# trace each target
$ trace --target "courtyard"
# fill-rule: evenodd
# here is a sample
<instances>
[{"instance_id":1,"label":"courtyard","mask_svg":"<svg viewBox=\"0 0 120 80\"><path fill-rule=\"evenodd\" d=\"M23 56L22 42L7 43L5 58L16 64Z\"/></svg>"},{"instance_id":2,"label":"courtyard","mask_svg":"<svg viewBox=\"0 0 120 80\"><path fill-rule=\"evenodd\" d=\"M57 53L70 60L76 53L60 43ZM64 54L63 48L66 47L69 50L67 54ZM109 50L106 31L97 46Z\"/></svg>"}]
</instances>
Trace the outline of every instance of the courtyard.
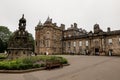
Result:
<instances>
[{"instance_id":1,"label":"courtyard","mask_svg":"<svg viewBox=\"0 0 120 80\"><path fill-rule=\"evenodd\" d=\"M44 70L32 72L26 73L18 73L20 74L16 73L17 74L11 73L13 74L7 73L0 73L0 80L120 80L120 58L118 57L101 56L88 56L72 55L60 55L63 57L67 58L70 65L68 66L66 66L62 68L58 68L50 70Z\"/></svg>"}]
</instances>

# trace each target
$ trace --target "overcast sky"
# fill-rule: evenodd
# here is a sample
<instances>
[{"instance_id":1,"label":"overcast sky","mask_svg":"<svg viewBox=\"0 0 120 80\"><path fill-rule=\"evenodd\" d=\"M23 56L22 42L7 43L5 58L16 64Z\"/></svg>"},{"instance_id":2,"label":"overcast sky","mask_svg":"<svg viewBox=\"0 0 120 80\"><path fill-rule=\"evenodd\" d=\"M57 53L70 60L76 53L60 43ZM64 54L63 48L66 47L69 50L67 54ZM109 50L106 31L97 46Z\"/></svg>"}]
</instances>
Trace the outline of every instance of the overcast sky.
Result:
<instances>
[{"instance_id":1,"label":"overcast sky","mask_svg":"<svg viewBox=\"0 0 120 80\"><path fill-rule=\"evenodd\" d=\"M97 23L98 23L103 30L106 31L107 27L111 27L112 30L115 30L120 29L120 0L0 0L0 25L6 26L12 31L16 31L14 30L18 29L18 24L20 17L21 19L22 14L24 14L27 21L27 25L26 27L28 31L29 32L33 34L34 37L35 35L35 27L38 23L40 19L43 24L49 15L53 20L53 22L56 22L58 26L62 23L66 25L66 28L70 27L71 24L75 22L77 23L79 28L82 28L87 30L88 31L93 30L93 25Z\"/></svg>"}]
</instances>

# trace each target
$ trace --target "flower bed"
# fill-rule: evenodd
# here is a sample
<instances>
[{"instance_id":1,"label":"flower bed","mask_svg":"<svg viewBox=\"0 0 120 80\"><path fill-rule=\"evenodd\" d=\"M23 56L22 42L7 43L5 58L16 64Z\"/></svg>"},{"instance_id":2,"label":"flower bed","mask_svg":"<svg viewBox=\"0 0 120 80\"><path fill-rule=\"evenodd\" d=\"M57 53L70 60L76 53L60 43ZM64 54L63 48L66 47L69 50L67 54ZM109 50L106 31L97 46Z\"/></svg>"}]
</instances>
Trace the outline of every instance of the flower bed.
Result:
<instances>
[{"instance_id":1,"label":"flower bed","mask_svg":"<svg viewBox=\"0 0 120 80\"><path fill-rule=\"evenodd\" d=\"M0 53L0 60L5 59L6 59L7 55L3 53Z\"/></svg>"},{"instance_id":2,"label":"flower bed","mask_svg":"<svg viewBox=\"0 0 120 80\"><path fill-rule=\"evenodd\" d=\"M8 60L0 61L0 70L24 70L36 68L45 67L45 62L46 60L50 60L55 61L53 60L58 60L63 64L67 64L68 63L66 59L62 57L54 56L30 56L32 57L21 58L13 60Z\"/></svg>"}]
</instances>

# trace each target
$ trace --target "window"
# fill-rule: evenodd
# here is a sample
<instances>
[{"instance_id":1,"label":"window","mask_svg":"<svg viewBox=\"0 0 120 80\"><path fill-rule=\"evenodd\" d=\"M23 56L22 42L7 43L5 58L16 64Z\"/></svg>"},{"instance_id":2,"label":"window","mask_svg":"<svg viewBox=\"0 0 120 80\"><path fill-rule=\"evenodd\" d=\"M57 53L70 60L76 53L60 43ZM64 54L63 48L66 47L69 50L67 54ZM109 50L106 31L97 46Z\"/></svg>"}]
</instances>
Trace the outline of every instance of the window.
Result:
<instances>
[{"instance_id":1,"label":"window","mask_svg":"<svg viewBox=\"0 0 120 80\"><path fill-rule=\"evenodd\" d=\"M112 39L108 39L108 43L111 44L112 44Z\"/></svg>"},{"instance_id":2,"label":"window","mask_svg":"<svg viewBox=\"0 0 120 80\"><path fill-rule=\"evenodd\" d=\"M68 41L68 47L72 46L71 45L70 41L69 43Z\"/></svg>"},{"instance_id":3,"label":"window","mask_svg":"<svg viewBox=\"0 0 120 80\"><path fill-rule=\"evenodd\" d=\"M119 44L120 42L120 37L119 39Z\"/></svg>"},{"instance_id":4,"label":"window","mask_svg":"<svg viewBox=\"0 0 120 80\"><path fill-rule=\"evenodd\" d=\"M79 44L79 46L82 46L82 41L80 41Z\"/></svg>"},{"instance_id":5,"label":"window","mask_svg":"<svg viewBox=\"0 0 120 80\"><path fill-rule=\"evenodd\" d=\"M50 47L50 41L48 40L46 40L46 47Z\"/></svg>"},{"instance_id":6,"label":"window","mask_svg":"<svg viewBox=\"0 0 120 80\"><path fill-rule=\"evenodd\" d=\"M63 36L66 38L66 35Z\"/></svg>"},{"instance_id":7,"label":"window","mask_svg":"<svg viewBox=\"0 0 120 80\"><path fill-rule=\"evenodd\" d=\"M66 47L66 42L63 42L63 46Z\"/></svg>"},{"instance_id":8,"label":"window","mask_svg":"<svg viewBox=\"0 0 120 80\"><path fill-rule=\"evenodd\" d=\"M46 36L47 39L50 38L50 33L48 32L47 31Z\"/></svg>"},{"instance_id":9,"label":"window","mask_svg":"<svg viewBox=\"0 0 120 80\"><path fill-rule=\"evenodd\" d=\"M56 39L56 35L54 33L53 38L54 39Z\"/></svg>"},{"instance_id":10,"label":"window","mask_svg":"<svg viewBox=\"0 0 120 80\"><path fill-rule=\"evenodd\" d=\"M39 39L39 45L41 48L41 41Z\"/></svg>"},{"instance_id":11,"label":"window","mask_svg":"<svg viewBox=\"0 0 120 80\"><path fill-rule=\"evenodd\" d=\"M36 47L37 45L37 40L36 42Z\"/></svg>"},{"instance_id":12,"label":"window","mask_svg":"<svg viewBox=\"0 0 120 80\"><path fill-rule=\"evenodd\" d=\"M71 37L70 33L68 36Z\"/></svg>"},{"instance_id":13,"label":"window","mask_svg":"<svg viewBox=\"0 0 120 80\"><path fill-rule=\"evenodd\" d=\"M73 44L74 48L76 46L76 42L74 42Z\"/></svg>"},{"instance_id":14,"label":"window","mask_svg":"<svg viewBox=\"0 0 120 80\"><path fill-rule=\"evenodd\" d=\"M88 41L86 41L86 46L88 46Z\"/></svg>"}]
</instances>

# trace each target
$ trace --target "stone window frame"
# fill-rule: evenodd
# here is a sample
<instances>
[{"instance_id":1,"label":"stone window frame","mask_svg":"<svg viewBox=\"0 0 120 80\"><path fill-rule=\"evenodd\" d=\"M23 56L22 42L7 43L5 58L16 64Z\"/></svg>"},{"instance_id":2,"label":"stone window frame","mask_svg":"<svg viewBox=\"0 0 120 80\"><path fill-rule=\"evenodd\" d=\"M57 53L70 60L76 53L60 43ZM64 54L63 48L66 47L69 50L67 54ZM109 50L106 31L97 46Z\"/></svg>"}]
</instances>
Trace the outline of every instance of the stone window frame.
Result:
<instances>
[{"instance_id":1,"label":"stone window frame","mask_svg":"<svg viewBox=\"0 0 120 80\"><path fill-rule=\"evenodd\" d=\"M46 40L46 47L50 47L50 40Z\"/></svg>"},{"instance_id":2,"label":"stone window frame","mask_svg":"<svg viewBox=\"0 0 120 80\"><path fill-rule=\"evenodd\" d=\"M74 40L73 45L75 48L76 46L76 42Z\"/></svg>"},{"instance_id":3,"label":"stone window frame","mask_svg":"<svg viewBox=\"0 0 120 80\"><path fill-rule=\"evenodd\" d=\"M50 37L50 32L48 30L46 33L46 38L49 39Z\"/></svg>"},{"instance_id":4,"label":"stone window frame","mask_svg":"<svg viewBox=\"0 0 120 80\"><path fill-rule=\"evenodd\" d=\"M87 39L85 42L86 47L87 46L89 46L89 43Z\"/></svg>"},{"instance_id":5,"label":"stone window frame","mask_svg":"<svg viewBox=\"0 0 120 80\"><path fill-rule=\"evenodd\" d=\"M63 42L63 47L66 47L66 42Z\"/></svg>"},{"instance_id":6,"label":"stone window frame","mask_svg":"<svg viewBox=\"0 0 120 80\"><path fill-rule=\"evenodd\" d=\"M79 41L79 45L81 48L82 44L82 41Z\"/></svg>"},{"instance_id":7,"label":"stone window frame","mask_svg":"<svg viewBox=\"0 0 120 80\"><path fill-rule=\"evenodd\" d=\"M111 45L113 44L113 42L112 38L109 38L108 40L108 44Z\"/></svg>"},{"instance_id":8,"label":"stone window frame","mask_svg":"<svg viewBox=\"0 0 120 80\"><path fill-rule=\"evenodd\" d=\"M37 40L36 42L36 47L37 45Z\"/></svg>"},{"instance_id":9,"label":"stone window frame","mask_svg":"<svg viewBox=\"0 0 120 80\"><path fill-rule=\"evenodd\" d=\"M64 35L64 38L66 38L66 35Z\"/></svg>"},{"instance_id":10,"label":"stone window frame","mask_svg":"<svg viewBox=\"0 0 120 80\"><path fill-rule=\"evenodd\" d=\"M71 34L69 34L68 37L71 37Z\"/></svg>"},{"instance_id":11,"label":"stone window frame","mask_svg":"<svg viewBox=\"0 0 120 80\"><path fill-rule=\"evenodd\" d=\"M118 39L118 43L120 44L120 36Z\"/></svg>"},{"instance_id":12,"label":"stone window frame","mask_svg":"<svg viewBox=\"0 0 120 80\"><path fill-rule=\"evenodd\" d=\"M69 40L68 45L68 47L71 47L71 42Z\"/></svg>"}]
</instances>

